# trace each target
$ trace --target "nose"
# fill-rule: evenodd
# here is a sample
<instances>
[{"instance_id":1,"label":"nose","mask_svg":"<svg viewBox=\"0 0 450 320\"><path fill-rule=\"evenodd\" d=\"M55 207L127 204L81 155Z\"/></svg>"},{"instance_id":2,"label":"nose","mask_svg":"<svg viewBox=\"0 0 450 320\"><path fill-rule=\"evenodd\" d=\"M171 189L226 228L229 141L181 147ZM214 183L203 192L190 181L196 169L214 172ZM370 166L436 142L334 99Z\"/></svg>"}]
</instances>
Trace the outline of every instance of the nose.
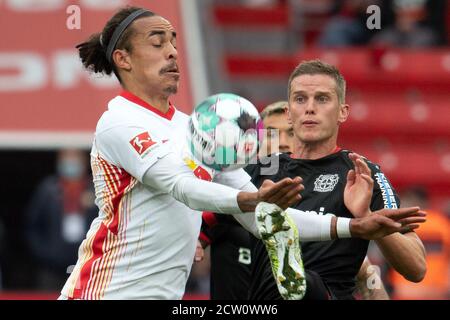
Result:
<instances>
[{"instance_id":1,"label":"nose","mask_svg":"<svg viewBox=\"0 0 450 320\"><path fill-rule=\"evenodd\" d=\"M315 114L315 112L314 99L308 99L308 100L305 107L305 113L308 114Z\"/></svg>"},{"instance_id":2,"label":"nose","mask_svg":"<svg viewBox=\"0 0 450 320\"><path fill-rule=\"evenodd\" d=\"M170 43L168 46L168 58L169 60L173 59L177 60L178 55L177 50L174 45Z\"/></svg>"}]
</instances>

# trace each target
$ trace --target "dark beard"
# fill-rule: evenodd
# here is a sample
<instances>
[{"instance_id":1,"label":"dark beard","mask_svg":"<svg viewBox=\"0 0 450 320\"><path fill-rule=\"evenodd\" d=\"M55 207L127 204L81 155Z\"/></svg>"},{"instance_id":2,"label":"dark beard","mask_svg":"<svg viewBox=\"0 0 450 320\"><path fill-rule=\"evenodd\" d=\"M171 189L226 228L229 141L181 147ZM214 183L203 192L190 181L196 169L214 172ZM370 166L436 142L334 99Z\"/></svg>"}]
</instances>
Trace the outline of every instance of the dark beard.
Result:
<instances>
[{"instance_id":1,"label":"dark beard","mask_svg":"<svg viewBox=\"0 0 450 320\"><path fill-rule=\"evenodd\" d=\"M178 91L178 86L176 85L172 86L169 86L165 88L164 89L164 93L166 93L168 95L172 95L177 93Z\"/></svg>"}]
</instances>

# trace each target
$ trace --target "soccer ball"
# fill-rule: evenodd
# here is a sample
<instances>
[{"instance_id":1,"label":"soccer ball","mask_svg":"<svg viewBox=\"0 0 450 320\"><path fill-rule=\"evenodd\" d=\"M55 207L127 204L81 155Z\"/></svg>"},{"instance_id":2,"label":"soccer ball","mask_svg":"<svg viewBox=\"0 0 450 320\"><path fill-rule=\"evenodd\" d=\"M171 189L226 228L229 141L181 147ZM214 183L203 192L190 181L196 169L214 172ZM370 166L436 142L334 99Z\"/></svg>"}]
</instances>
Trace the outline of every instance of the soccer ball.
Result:
<instances>
[{"instance_id":1,"label":"soccer ball","mask_svg":"<svg viewBox=\"0 0 450 320\"><path fill-rule=\"evenodd\" d=\"M234 94L222 93L208 97L194 109L189 121L188 142L192 155L199 161L206 166L218 171L224 171L233 170L244 167L248 164L255 160L258 148L258 138L257 129L260 122L259 114L255 106L249 100Z\"/></svg>"}]
</instances>

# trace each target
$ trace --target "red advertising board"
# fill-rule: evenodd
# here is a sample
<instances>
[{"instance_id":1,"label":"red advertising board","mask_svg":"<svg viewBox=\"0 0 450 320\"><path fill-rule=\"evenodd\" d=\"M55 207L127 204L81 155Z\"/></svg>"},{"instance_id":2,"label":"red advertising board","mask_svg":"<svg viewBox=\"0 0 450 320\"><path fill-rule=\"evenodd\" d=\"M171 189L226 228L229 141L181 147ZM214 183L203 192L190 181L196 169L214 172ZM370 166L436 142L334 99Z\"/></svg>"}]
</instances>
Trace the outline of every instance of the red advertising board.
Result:
<instances>
[{"instance_id":1,"label":"red advertising board","mask_svg":"<svg viewBox=\"0 0 450 320\"><path fill-rule=\"evenodd\" d=\"M118 8L127 5L134 5L144 7L165 17L173 24L178 33L179 63L181 70L180 92L171 100L179 110L189 112L192 107L192 96L189 84L185 44L182 42L184 33L180 5L181 0L137 0L133 1L119 0L2 0L0 5L0 148L49 148L74 144L86 146L90 144L97 120L107 106L107 102L121 91L118 82L114 77L102 77L98 75L90 75L83 69L78 57L75 45L87 39L92 33L101 31L106 22ZM79 11L79 30L73 22L73 14Z\"/></svg>"}]
</instances>

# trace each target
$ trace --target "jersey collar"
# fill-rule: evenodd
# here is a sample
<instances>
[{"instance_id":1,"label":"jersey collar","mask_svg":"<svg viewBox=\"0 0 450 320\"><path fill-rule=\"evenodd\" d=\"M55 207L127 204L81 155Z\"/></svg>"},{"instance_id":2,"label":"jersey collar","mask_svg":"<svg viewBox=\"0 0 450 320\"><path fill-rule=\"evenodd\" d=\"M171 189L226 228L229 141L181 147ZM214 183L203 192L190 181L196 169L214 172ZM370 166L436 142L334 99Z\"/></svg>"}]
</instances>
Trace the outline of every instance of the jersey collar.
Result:
<instances>
[{"instance_id":1,"label":"jersey collar","mask_svg":"<svg viewBox=\"0 0 450 320\"><path fill-rule=\"evenodd\" d=\"M341 147L337 146L336 147L332 152L327 155L322 158L324 158L330 155L335 154L341 151L342 149ZM297 158L293 156L293 153L290 153L289 157L292 159L299 159L301 158Z\"/></svg>"},{"instance_id":2,"label":"jersey collar","mask_svg":"<svg viewBox=\"0 0 450 320\"><path fill-rule=\"evenodd\" d=\"M175 112L175 108L169 100L169 110L165 113L162 112L135 95L128 91L124 90L120 93L120 96L134 103L139 105L152 112L170 121L172 119Z\"/></svg>"}]
</instances>

